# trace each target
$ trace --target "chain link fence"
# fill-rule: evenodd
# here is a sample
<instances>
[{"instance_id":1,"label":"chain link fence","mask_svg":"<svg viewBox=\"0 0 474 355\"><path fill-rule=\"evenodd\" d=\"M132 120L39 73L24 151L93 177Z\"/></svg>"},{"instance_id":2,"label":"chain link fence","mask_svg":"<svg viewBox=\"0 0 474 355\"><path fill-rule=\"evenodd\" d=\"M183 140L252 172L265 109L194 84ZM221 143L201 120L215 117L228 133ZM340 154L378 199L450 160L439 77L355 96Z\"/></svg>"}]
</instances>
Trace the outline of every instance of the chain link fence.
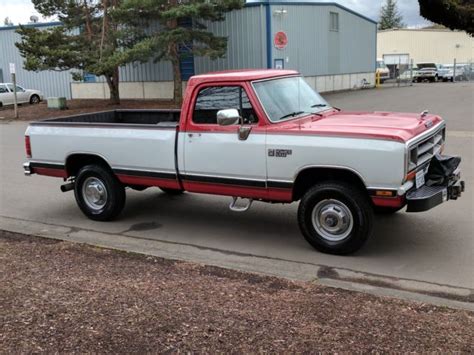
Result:
<instances>
[{"instance_id":1,"label":"chain link fence","mask_svg":"<svg viewBox=\"0 0 474 355\"><path fill-rule=\"evenodd\" d=\"M415 83L450 82L465 82L474 81L474 61L462 62L453 61L453 63L437 65L437 68L422 74L417 66L411 62L408 64L387 65L390 70L390 78L383 80L383 87L398 87L411 86Z\"/></svg>"}]
</instances>

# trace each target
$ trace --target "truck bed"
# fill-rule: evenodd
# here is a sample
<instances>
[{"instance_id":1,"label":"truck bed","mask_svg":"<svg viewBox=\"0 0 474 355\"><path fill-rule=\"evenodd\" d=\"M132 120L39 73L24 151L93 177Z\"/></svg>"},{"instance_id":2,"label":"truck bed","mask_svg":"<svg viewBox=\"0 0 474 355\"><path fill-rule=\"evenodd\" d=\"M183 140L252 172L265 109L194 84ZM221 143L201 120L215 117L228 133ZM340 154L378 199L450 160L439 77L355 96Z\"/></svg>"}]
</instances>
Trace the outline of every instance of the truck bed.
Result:
<instances>
[{"instance_id":1,"label":"truck bed","mask_svg":"<svg viewBox=\"0 0 474 355\"><path fill-rule=\"evenodd\" d=\"M114 110L90 113L50 119L35 122L31 125L48 125L87 126L105 125L109 126L120 125L152 125L162 127L172 127L176 126L179 120L181 110L177 109L164 110L160 109L146 109L142 110L132 109L120 109L118 110Z\"/></svg>"}]
</instances>

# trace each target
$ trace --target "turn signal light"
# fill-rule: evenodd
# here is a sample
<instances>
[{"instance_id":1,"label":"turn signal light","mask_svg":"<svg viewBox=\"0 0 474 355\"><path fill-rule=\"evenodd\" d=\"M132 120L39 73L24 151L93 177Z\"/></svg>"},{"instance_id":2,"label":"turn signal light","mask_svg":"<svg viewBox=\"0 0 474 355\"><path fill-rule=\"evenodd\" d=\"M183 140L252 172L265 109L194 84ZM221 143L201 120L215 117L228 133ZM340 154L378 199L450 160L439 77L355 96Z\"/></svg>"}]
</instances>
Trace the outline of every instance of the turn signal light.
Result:
<instances>
[{"instance_id":1,"label":"turn signal light","mask_svg":"<svg viewBox=\"0 0 474 355\"><path fill-rule=\"evenodd\" d=\"M410 172L406 175L405 180L405 181L409 181L415 179L416 173L416 171L415 170Z\"/></svg>"},{"instance_id":2,"label":"turn signal light","mask_svg":"<svg viewBox=\"0 0 474 355\"><path fill-rule=\"evenodd\" d=\"M25 146L26 154L27 158L31 158L32 156L31 147L30 138L29 136L25 136Z\"/></svg>"},{"instance_id":3,"label":"turn signal light","mask_svg":"<svg viewBox=\"0 0 474 355\"><path fill-rule=\"evenodd\" d=\"M394 192L393 191L385 190L376 190L375 193L376 196L385 197L392 197L394 196Z\"/></svg>"}]
</instances>

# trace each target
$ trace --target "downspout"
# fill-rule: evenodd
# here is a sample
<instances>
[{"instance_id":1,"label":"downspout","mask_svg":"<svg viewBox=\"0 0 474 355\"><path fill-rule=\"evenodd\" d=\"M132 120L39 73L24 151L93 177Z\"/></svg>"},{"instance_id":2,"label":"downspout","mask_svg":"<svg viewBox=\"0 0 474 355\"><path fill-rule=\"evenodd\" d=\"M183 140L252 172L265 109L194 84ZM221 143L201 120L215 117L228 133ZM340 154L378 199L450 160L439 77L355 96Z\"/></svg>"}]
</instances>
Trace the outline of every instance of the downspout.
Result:
<instances>
[{"instance_id":1,"label":"downspout","mask_svg":"<svg viewBox=\"0 0 474 355\"><path fill-rule=\"evenodd\" d=\"M273 67L272 58L272 43L271 22L271 10L270 5L268 2L264 5L265 7L266 29L266 49L267 65L267 69L271 69Z\"/></svg>"}]
</instances>

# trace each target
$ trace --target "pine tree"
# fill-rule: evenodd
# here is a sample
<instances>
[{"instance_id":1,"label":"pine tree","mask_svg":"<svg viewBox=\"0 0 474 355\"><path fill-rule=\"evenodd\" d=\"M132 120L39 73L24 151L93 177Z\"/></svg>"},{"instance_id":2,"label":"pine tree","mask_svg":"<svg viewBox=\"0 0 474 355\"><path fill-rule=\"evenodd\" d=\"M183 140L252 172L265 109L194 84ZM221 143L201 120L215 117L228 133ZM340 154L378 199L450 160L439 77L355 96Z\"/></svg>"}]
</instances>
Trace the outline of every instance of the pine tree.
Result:
<instances>
[{"instance_id":1,"label":"pine tree","mask_svg":"<svg viewBox=\"0 0 474 355\"><path fill-rule=\"evenodd\" d=\"M182 102L182 80L180 70L180 60L185 56L193 55L202 56L207 56L213 59L225 56L227 46L227 38L215 35L207 30L205 21L224 21L226 12L241 8L244 4L244 0L124 0L124 5L121 12L121 17L132 27L139 30L146 24L146 29L143 33L144 38L139 45L153 53L154 61L165 60L171 61L174 80L174 101L178 104Z\"/></svg>"},{"instance_id":2,"label":"pine tree","mask_svg":"<svg viewBox=\"0 0 474 355\"><path fill-rule=\"evenodd\" d=\"M84 73L89 73L99 76L104 76L108 85L110 93L110 99L112 103L119 103L120 99L119 90L119 67L128 63L136 61L146 61L149 57L149 51L139 46L135 46L142 37L133 29L127 28L122 25L114 14L121 6L121 0L32 0L36 10L45 17L57 17L61 25L45 29L21 26L17 31L21 36L21 41L16 44L25 60L24 65L25 69L33 71L46 70L76 70L72 73L75 80L79 80Z\"/></svg>"},{"instance_id":3,"label":"pine tree","mask_svg":"<svg viewBox=\"0 0 474 355\"><path fill-rule=\"evenodd\" d=\"M420 10L420 14L425 18L435 23L440 24L452 29L464 30L472 36L474 36L474 1L470 0L419 0Z\"/></svg>"},{"instance_id":4,"label":"pine tree","mask_svg":"<svg viewBox=\"0 0 474 355\"><path fill-rule=\"evenodd\" d=\"M386 4L382 6L380 13L380 18L378 28L379 30L383 30L395 28L401 28L405 26L403 22L403 18L398 9L396 0L386 0Z\"/></svg>"}]
</instances>

